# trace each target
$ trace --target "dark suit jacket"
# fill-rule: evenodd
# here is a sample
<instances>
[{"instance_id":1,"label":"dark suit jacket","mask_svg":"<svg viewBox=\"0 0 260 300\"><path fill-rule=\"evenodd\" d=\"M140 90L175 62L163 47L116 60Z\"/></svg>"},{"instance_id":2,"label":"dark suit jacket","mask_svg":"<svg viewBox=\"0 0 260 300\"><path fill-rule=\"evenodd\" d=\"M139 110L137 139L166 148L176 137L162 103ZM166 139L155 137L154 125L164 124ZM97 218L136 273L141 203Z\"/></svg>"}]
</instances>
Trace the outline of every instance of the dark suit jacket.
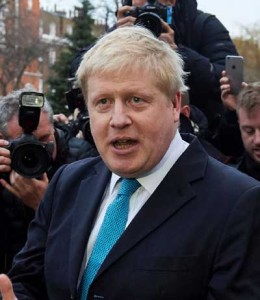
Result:
<instances>
[{"instance_id":1,"label":"dark suit jacket","mask_svg":"<svg viewBox=\"0 0 260 300\"><path fill-rule=\"evenodd\" d=\"M89 299L158 300L162 299L183 300L260 300L260 186L258 182L230 167L223 165L207 155L196 138L190 136L188 140L191 144L175 164L162 182L134 219L106 258L90 288ZM78 278L88 239L105 189L111 175L100 158L81 160L61 168L56 174L50 184L44 200L30 228L28 241L22 252L16 257L14 267L10 274L13 281L18 299L50 299L57 300L76 299Z\"/></svg>"}]
</instances>

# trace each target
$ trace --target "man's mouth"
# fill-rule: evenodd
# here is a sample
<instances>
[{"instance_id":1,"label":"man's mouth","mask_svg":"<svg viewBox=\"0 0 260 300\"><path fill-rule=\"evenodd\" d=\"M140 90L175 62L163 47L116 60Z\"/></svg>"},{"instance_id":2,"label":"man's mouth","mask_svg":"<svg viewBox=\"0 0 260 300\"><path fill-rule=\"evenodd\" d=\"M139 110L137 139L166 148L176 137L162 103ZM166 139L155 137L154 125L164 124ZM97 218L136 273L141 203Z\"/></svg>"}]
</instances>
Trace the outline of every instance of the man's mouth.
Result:
<instances>
[{"instance_id":1,"label":"man's mouth","mask_svg":"<svg viewBox=\"0 0 260 300\"><path fill-rule=\"evenodd\" d=\"M113 142L113 146L117 149L127 149L132 146L136 144L137 142L135 140L125 139L120 139L122 140L117 140Z\"/></svg>"},{"instance_id":2,"label":"man's mouth","mask_svg":"<svg viewBox=\"0 0 260 300\"><path fill-rule=\"evenodd\" d=\"M255 148L253 149L254 153L255 153L259 155L260 155L260 148Z\"/></svg>"}]
</instances>

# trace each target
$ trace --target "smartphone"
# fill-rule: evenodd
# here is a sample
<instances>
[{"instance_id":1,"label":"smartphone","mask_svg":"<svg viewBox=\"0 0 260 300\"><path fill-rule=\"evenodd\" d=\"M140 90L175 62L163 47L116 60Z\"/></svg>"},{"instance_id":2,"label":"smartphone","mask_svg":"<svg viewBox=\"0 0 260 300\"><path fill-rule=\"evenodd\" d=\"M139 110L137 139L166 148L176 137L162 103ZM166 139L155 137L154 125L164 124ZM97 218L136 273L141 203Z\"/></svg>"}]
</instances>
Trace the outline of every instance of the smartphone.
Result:
<instances>
[{"instance_id":1,"label":"smartphone","mask_svg":"<svg viewBox=\"0 0 260 300\"><path fill-rule=\"evenodd\" d=\"M226 74L230 81L231 91L232 94L237 95L240 91L242 89L242 85L244 74L243 67L244 69L244 58L241 56L237 56L227 55L225 59L225 66Z\"/></svg>"}]
</instances>

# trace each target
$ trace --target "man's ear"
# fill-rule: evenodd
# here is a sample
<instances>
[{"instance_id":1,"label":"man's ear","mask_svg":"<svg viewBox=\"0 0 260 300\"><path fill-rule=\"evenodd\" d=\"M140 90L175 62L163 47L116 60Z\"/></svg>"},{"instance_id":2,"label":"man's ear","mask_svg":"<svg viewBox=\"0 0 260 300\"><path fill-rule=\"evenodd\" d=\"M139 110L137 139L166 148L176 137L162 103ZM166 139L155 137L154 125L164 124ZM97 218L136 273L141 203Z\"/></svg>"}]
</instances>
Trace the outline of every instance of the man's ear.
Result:
<instances>
[{"instance_id":1,"label":"man's ear","mask_svg":"<svg viewBox=\"0 0 260 300\"><path fill-rule=\"evenodd\" d=\"M181 107L181 113L189 119L190 117L190 106L189 105L185 105Z\"/></svg>"},{"instance_id":2,"label":"man's ear","mask_svg":"<svg viewBox=\"0 0 260 300\"><path fill-rule=\"evenodd\" d=\"M182 96L180 92L177 92L174 96L172 100L173 106L173 107L179 111L181 110L181 108Z\"/></svg>"},{"instance_id":3,"label":"man's ear","mask_svg":"<svg viewBox=\"0 0 260 300\"><path fill-rule=\"evenodd\" d=\"M174 116L174 122L178 122L179 120L179 119L181 108L182 97L180 92L178 92L173 96L172 103L172 108Z\"/></svg>"}]
</instances>

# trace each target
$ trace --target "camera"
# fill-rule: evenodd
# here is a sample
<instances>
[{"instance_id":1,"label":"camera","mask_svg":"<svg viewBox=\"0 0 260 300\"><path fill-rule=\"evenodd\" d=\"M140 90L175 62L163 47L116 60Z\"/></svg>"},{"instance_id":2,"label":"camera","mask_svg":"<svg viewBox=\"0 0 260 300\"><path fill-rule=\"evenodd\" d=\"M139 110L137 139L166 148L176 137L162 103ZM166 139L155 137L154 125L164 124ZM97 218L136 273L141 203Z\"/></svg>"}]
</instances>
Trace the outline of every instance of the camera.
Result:
<instances>
[{"instance_id":1,"label":"camera","mask_svg":"<svg viewBox=\"0 0 260 300\"><path fill-rule=\"evenodd\" d=\"M52 160L53 145L52 141L46 144L39 142L32 132L37 129L39 122L41 110L44 104L44 96L42 93L32 92L22 92L19 101L19 113L18 118L19 124L23 129L23 134L20 138L14 139L9 141L9 146L7 147L11 153L11 168L23 177L30 178L38 178L50 168Z\"/></svg>"},{"instance_id":2,"label":"camera","mask_svg":"<svg viewBox=\"0 0 260 300\"><path fill-rule=\"evenodd\" d=\"M78 113L75 119L69 121L69 123L65 125L69 129L71 136L75 136L81 131L83 135L84 139L91 143L93 145L94 145L94 141L91 134L89 122L89 117L87 108L84 99L82 92L79 86L78 85L75 77L70 77L72 78L68 78L68 90L65 94L68 106L70 113L74 114L76 108L78 111Z\"/></svg>"},{"instance_id":3,"label":"camera","mask_svg":"<svg viewBox=\"0 0 260 300\"><path fill-rule=\"evenodd\" d=\"M145 5L141 7L133 7L130 12L124 15L127 16L131 16L136 17L135 25L140 25L147 28L148 29L153 32L154 35L158 37L162 32L163 30L161 20L162 19L170 25L172 25L173 11L172 6L170 5L166 6L159 3L157 2L159 1L149 0ZM126 4L131 5L131 3L126 3L125 1L125 6Z\"/></svg>"},{"instance_id":4,"label":"camera","mask_svg":"<svg viewBox=\"0 0 260 300\"><path fill-rule=\"evenodd\" d=\"M79 111L84 112L87 110L86 107L84 100L84 98L81 90L77 83L75 76L67 79L68 85L68 90L69 91L65 92L66 99L68 106L69 111L72 113L74 113L75 109L78 109Z\"/></svg>"}]
</instances>

